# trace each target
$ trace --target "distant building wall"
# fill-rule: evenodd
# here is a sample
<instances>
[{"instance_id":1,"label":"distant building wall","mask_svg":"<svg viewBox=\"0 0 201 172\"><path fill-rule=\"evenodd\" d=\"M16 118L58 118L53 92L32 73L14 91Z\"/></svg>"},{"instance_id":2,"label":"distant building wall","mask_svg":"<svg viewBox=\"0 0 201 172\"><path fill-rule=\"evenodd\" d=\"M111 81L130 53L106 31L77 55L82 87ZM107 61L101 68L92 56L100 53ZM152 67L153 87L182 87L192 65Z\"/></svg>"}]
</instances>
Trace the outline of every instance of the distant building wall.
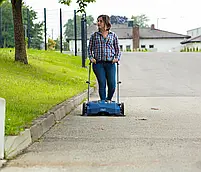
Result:
<instances>
[{"instance_id":1,"label":"distant building wall","mask_svg":"<svg viewBox=\"0 0 201 172\"><path fill-rule=\"evenodd\" d=\"M139 49L143 49L145 48L150 51L165 52L167 52L180 51L180 50L182 47L180 43L180 42L184 40L182 38L180 39L140 39L139 42ZM119 44L122 52L123 51L133 51L133 39L119 39ZM72 41L69 41L69 45L70 51L75 51L75 44L74 40L70 40ZM78 39L77 44L78 51L82 51L81 42L81 40L79 40ZM88 42L87 40L87 46L88 44L89 40Z\"/></svg>"},{"instance_id":2,"label":"distant building wall","mask_svg":"<svg viewBox=\"0 0 201 172\"><path fill-rule=\"evenodd\" d=\"M119 43L121 51L128 51L130 50L128 49L133 50L133 40L131 39L119 39Z\"/></svg>"},{"instance_id":3,"label":"distant building wall","mask_svg":"<svg viewBox=\"0 0 201 172\"><path fill-rule=\"evenodd\" d=\"M119 43L121 50L122 51L126 51L130 49L131 50L133 50L133 44L132 39L119 39ZM75 42L74 40L70 40L69 43L69 47L70 51L73 51L74 53L75 49ZM82 47L81 40L77 40L77 47L78 51L82 51ZM88 47L89 40L87 40L87 45Z\"/></svg>"},{"instance_id":4,"label":"distant building wall","mask_svg":"<svg viewBox=\"0 0 201 172\"><path fill-rule=\"evenodd\" d=\"M184 48L185 47L192 48L196 48L201 49L201 43L187 43L182 46Z\"/></svg>"},{"instance_id":5,"label":"distant building wall","mask_svg":"<svg viewBox=\"0 0 201 172\"><path fill-rule=\"evenodd\" d=\"M167 52L180 51L181 46L180 42L184 40L182 39L140 39L140 44L139 48L145 48L150 50L152 49L157 51L158 52Z\"/></svg>"},{"instance_id":6,"label":"distant building wall","mask_svg":"<svg viewBox=\"0 0 201 172\"><path fill-rule=\"evenodd\" d=\"M199 28L192 29L187 31L187 35L191 36L192 37L196 37L201 35L201 27Z\"/></svg>"},{"instance_id":7,"label":"distant building wall","mask_svg":"<svg viewBox=\"0 0 201 172\"><path fill-rule=\"evenodd\" d=\"M74 40L70 40L69 43L69 47L70 51L76 52L75 51L75 41ZM77 49L78 53L80 51L82 51L82 45L81 40L77 40Z\"/></svg>"}]
</instances>

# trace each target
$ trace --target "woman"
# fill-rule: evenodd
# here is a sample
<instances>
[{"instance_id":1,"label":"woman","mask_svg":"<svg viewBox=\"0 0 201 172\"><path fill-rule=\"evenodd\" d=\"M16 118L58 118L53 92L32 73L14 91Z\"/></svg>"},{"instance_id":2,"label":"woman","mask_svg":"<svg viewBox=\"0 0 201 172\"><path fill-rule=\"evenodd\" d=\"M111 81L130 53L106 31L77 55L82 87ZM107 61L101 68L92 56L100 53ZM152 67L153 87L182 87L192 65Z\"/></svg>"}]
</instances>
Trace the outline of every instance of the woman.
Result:
<instances>
[{"instance_id":1,"label":"woman","mask_svg":"<svg viewBox=\"0 0 201 172\"><path fill-rule=\"evenodd\" d=\"M97 19L97 21L98 31L92 34L89 41L88 52L89 58L92 63L93 70L95 74L98 81L99 87L99 95L101 100L110 102L111 101L115 91L116 85L116 64L120 59L120 50L117 35L113 32L110 31L111 25L109 16L105 15L100 15ZM106 84L107 82L108 89L107 98L106 95Z\"/></svg>"}]
</instances>

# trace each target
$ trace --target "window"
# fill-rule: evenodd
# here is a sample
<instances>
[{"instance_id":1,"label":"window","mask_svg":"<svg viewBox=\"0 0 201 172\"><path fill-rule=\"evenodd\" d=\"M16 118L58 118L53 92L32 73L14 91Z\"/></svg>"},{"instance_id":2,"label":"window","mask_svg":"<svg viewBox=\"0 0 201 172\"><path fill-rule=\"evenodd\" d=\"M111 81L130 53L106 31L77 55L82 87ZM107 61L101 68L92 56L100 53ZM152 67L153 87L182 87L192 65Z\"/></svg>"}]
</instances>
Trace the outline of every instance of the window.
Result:
<instances>
[{"instance_id":1,"label":"window","mask_svg":"<svg viewBox=\"0 0 201 172\"><path fill-rule=\"evenodd\" d=\"M126 45L126 51L131 51L131 46L130 45Z\"/></svg>"},{"instance_id":2,"label":"window","mask_svg":"<svg viewBox=\"0 0 201 172\"><path fill-rule=\"evenodd\" d=\"M146 48L146 45L141 45L141 48Z\"/></svg>"},{"instance_id":3,"label":"window","mask_svg":"<svg viewBox=\"0 0 201 172\"><path fill-rule=\"evenodd\" d=\"M120 45L120 50L123 51L123 45Z\"/></svg>"},{"instance_id":4,"label":"window","mask_svg":"<svg viewBox=\"0 0 201 172\"><path fill-rule=\"evenodd\" d=\"M149 48L154 48L154 45L149 45Z\"/></svg>"}]
</instances>

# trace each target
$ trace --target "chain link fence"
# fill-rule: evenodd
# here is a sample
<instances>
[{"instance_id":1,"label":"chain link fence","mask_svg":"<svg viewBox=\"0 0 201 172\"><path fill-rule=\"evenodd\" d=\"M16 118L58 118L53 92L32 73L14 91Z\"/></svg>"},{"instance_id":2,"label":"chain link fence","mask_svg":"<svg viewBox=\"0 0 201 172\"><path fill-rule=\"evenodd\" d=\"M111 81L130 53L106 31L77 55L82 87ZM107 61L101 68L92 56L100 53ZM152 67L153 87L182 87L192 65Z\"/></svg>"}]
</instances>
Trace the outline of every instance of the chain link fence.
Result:
<instances>
[{"instance_id":1,"label":"chain link fence","mask_svg":"<svg viewBox=\"0 0 201 172\"><path fill-rule=\"evenodd\" d=\"M74 22L75 24L74 17L75 11L69 11L61 9L35 9L35 10L23 8L22 12L23 18L24 32L25 38L28 48L43 49L52 49L59 50L70 51L69 42L70 40L75 39L75 31ZM11 5L7 4L7 6L3 5L0 8L0 47L5 48L10 47L14 47L14 29L13 22L12 9ZM81 25L81 22L78 17L76 22L77 26ZM77 29L79 32L77 35L78 39L80 38L80 29L78 28Z\"/></svg>"}]
</instances>

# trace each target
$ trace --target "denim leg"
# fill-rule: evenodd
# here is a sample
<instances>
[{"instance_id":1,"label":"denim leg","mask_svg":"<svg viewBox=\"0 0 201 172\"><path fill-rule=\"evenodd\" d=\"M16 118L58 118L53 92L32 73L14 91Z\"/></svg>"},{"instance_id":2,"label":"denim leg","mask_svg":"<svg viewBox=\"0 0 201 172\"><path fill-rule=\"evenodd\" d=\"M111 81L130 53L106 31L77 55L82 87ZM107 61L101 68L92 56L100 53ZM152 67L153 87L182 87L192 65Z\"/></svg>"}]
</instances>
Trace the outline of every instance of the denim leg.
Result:
<instances>
[{"instance_id":1,"label":"denim leg","mask_svg":"<svg viewBox=\"0 0 201 172\"><path fill-rule=\"evenodd\" d=\"M107 100L112 100L112 98L114 94L116 86L116 64L107 63L106 65L105 63L105 68L107 81L108 91Z\"/></svg>"},{"instance_id":2,"label":"denim leg","mask_svg":"<svg viewBox=\"0 0 201 172\"><path fill-rule=\"evenodd\" d=\"M99 95L101 100L106 100L106 76L104 66L104 64L98 63L97 64L93 64L93 70L95 74L98 81L99 87Z\"/></svg>"}]
</instances>

